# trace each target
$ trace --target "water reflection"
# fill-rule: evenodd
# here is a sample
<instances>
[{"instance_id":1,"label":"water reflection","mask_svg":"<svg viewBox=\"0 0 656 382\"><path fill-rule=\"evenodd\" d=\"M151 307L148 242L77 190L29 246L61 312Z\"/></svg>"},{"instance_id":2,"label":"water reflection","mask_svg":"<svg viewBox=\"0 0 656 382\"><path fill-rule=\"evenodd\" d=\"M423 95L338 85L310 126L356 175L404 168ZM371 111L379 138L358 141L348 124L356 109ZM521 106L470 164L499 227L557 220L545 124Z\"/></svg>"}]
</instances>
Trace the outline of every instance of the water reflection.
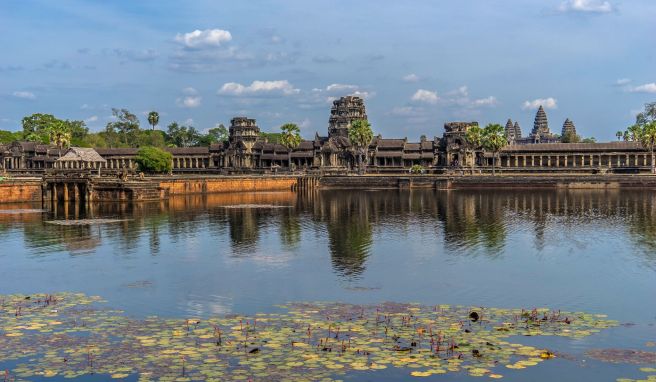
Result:
<instances>
[{"instance_id":1,"label":"water reflection","mask_svg":"<svg viewBox=\"0 0 656 382\"><path fill-rule=\"evenodd\" d=\"M603 226L614 232L620 240L628 237L637 248L637 252L647 266L656 268L656 193L641 191L561 191L543 190L521 191L449 191L414 190L366 192L330 191L299 194L288 192L213 195L184 197L153 203L106 203L94 205L88 212L82 207L58 208L56 212L40 213L28 210L41 206L23 205L6 207L20 212L0 212L0 239L11 236L13 232L20 231L30 256L44 256L55 251L66 251L72 255L92 253L105 242L111 242L118 256L136 256L144 251L156 256L161 253L164 243L199 243L197 251L226 252L234 258L248 258L258 251L262 253L280 251L291 253L300 251L306 241L325 240L334 273L344 279L355 280L365 272L377 242L395 236L409 242L428 237L433 244L441 242L449 254L460 256L483 255L491 259L503 256L504 249L519 233L528 236L528 244L538 253L552 243L588 234L588 230ZM76 216L90 218L120 217L128 220L105 225L55 226L44 223L49 219L72 219ZM213 239L225 236L230 248L213 246Z\"/></svg>"}]
</instances>

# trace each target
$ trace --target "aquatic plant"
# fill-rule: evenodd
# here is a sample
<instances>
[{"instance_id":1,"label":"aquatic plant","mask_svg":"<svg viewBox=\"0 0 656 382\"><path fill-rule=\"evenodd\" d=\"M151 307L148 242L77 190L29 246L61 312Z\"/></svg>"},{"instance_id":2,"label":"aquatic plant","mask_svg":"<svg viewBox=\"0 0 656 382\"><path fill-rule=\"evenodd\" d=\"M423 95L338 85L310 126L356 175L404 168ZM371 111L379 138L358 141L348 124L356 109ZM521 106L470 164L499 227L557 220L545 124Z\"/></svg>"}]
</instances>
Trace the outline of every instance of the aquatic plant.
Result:
<instances>
[{"instance_id":1,"label":"aquatic plant","mask_svg":"<svg viewBox=\"0 0 656 382\"><path fill-rule=\"evenodd\" d=\"M259 313L252 316L231 315L209 318L167 319L153 316L142 319L130 318L119 311L103 308L100 297L74 293L0 296L0 362L15 361L18 365L7 372L18 380L37 376L73 378L91 374L107 375L119 379L138 374L139 381L244 380L262 380L327 381L349 372L402 368L415 377L425 377L437 374L464 372L474 376L503 377L503 373L536 365L555 356L551 351L508 341L509 337L542 335L581 338L618 324L604 316L585 313L569 313L544 309L502 309L443 305L431 306L391 303L364 306L335 303L294 303L280 307L279 313Z\"/></svg>"}]
</instances>

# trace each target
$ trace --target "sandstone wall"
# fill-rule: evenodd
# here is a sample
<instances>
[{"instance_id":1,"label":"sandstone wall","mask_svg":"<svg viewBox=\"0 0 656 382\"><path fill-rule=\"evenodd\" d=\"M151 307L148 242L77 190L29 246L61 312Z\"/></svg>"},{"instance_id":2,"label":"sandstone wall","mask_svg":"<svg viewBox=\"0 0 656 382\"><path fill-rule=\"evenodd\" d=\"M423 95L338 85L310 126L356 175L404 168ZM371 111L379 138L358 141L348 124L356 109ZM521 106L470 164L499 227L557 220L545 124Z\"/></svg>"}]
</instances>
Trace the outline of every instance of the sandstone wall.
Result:
<instances>
[{"instance_id":1,"label":"sandstone wall","mask_svg":"<svg viewBox=\"0 0 656 382\"><path fill-rule=\"evenodd\" d=\"M0 203L32 202L40 202L42 197L41 192L41 182L38 180L4 180L0 182Z\"/></svg>"},{"instance_id":2,"label":"sandstone wall","mask_svg":"<svg viewBox=\"0 0 656 382\"><path fill-rule=\"evenodd\" d=\"M275 191L291 191L296 186L298 181L297 177L218 177L213 178L165 179L160 181L160 187L168 191L169 196L178 195L207 193L238 192Z\"/></svg>"}]
</instances>

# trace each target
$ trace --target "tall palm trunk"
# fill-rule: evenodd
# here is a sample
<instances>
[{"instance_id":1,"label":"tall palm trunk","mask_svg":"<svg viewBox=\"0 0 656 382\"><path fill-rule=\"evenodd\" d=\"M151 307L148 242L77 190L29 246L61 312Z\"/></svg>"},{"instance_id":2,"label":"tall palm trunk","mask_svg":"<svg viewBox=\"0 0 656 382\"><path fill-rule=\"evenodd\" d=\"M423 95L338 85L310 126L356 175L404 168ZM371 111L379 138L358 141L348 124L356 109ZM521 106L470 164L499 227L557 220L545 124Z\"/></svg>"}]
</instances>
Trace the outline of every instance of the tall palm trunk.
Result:
<instances>
[{"instance_id":1,"label":"tall palm trunk","mask_svg":"<svg viewBox=\"0 0 656 382\"><path fill-rule=\"evenodd\" d=\"M650 152L651 150L651 172L652 174L656 174L656 164L654 160L655 159L654 152L654 148L652 145Z\"/></svg>"}]
</instances>

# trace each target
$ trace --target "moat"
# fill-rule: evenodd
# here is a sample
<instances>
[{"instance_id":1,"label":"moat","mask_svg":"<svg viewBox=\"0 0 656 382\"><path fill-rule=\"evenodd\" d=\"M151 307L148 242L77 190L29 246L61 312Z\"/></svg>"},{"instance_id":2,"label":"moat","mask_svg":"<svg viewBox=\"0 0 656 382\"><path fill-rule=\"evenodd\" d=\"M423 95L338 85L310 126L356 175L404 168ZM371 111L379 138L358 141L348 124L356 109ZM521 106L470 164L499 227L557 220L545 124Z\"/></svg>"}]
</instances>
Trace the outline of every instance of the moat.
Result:
<instances>
[{"instance_id":1,"label":"moat","mask_svg":"<svg viewBox=\"0 0 656 382\"><path fill-rule=\"evenodd\" d=\"M104 203L41 211L41 204L7 204L0 207L1 264L0 290L3 295L66 292L77 292L104 298L109 306L137 319L153 316L175 319L194 317L200 320L234 314L252 315L281 312L279 305L297 302L336 302L359 305L380 304L386 302L500 308L548 308L565 311L603 314L620 324L581 338L518 336L510 341L554 352L556 357L524 370L512 370L501 364L492 371L511 381L590 380L613 381L617 378L644 378L643 364L607 363L590 356L593 349L622 348L654 353L656 337L656 192L631 190L446 190L412 190L271 192L174 196L164 202ZM386 380L409 378L409 368L391 367L381 370L349 370L334 378L352 381ZM476 373L461 371L445 375L430 375L426 380L473 380ZM27 359L0 362L0 368L11 370ZM81 376L78 380L103 380L103 376ZM125 380L138 380L138 374L127 373Z\"/></svg>"}]
</instances>

